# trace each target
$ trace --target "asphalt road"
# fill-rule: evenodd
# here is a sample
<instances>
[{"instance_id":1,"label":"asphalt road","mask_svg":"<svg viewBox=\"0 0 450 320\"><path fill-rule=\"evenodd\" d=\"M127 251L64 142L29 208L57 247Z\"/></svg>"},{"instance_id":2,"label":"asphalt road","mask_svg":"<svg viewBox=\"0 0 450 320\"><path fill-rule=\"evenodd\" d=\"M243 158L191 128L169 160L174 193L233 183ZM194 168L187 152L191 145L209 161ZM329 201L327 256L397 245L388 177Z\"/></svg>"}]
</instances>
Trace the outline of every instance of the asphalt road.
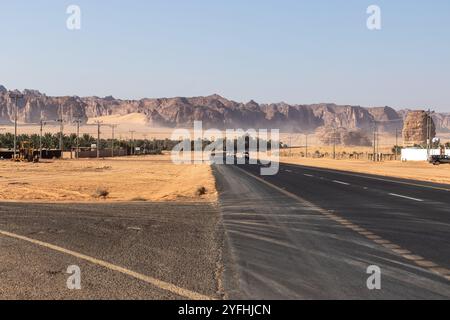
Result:
<instances>
[{"instance_id":1,"label":"asphalt road","mask_svg":"<svg viewBox=\"0 0 450 320\"><path fill-rule=\"evenodd\" d=\"M105 204L35 204L0 203L0 299L187 299L222 298L220 283L221 271L221 247L220 215L215 205L203 204L168 204L146 203ZM81 290L69 290L66 283L70 275L66 273L68 267L74 265L81 268Z\"/></svg>"},{"instance_id":2,"label":"asphalt road","mask_svg":"<svg viewBox=\"0 0 450 320\"><path fill-rule=\"evenodd\" d=\"M214 168L220 194L220 202L230 253L228 266L234 266L225 272L225 286L230 298L272 299L450 299L450 186L334 171L291 165L281 165L279 174L275 176L259 177L259 166L218 166ZM367 286L367 268L373 265L381 268L381 290L369 290Z\"/></svg>"},{"instance_id":3,"label":"asphalt road","mask_svg":"<svg viewBox=\"0 0 450 320\"><path fill-rule=\"evenodd\" d=\"M450 267L450 191L448 186L282 164L277 176L260 177L258 166L213 166L220 198L218 207L212 204L169 204L147 203L99 204L56 204L0 203L0 299L204 299L208 298L249 299L450 299L449 271ZM80 266L82 290L68 290L66 283L68 277L67 268L73 265ZM367 267L376 265L381 269L381 290L369 290L367 286Z\"/></svg>"}]
</instances>

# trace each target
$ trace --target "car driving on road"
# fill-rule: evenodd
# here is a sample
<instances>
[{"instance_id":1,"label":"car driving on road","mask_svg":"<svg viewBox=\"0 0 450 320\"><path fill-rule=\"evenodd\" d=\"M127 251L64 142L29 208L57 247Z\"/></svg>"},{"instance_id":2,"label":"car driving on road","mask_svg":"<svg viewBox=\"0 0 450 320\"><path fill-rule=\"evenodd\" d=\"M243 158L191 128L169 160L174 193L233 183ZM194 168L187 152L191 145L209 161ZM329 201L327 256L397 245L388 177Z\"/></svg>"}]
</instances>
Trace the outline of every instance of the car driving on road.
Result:
<instances>
[{"instance_id":1,"label":"car driving on road","mask_svg":"<svg viewBox=\"0 0 450 320\"><path fill-rule=\"evenodd\" d=\"M430 157L429 162L433 164L434 165L438 165L446 163L450 164L450 156L444 155L434 155Z\"/></svg>"}]
</instances>

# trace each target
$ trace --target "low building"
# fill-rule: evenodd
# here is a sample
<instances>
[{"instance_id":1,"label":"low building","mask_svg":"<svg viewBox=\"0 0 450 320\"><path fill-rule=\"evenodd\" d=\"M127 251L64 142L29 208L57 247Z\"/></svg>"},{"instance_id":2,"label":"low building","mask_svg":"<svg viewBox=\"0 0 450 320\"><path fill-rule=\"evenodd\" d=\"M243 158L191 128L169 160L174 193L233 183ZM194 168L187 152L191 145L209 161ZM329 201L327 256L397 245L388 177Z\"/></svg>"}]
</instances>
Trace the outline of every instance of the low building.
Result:
<instances>
[{"instance_id":1,"label":"low building","mask_svg":"<svg viewBox=\"0 0 450 320\"><path fill-rule=\"evenodd\" d=\"M419 148L404 148L403 150L402 148L401 159L403 161L427 161L428 159L428 151L427 149ZM430 156L433 155L441 155L441 149L431 149L430 152ZM446 155L450 156L450 149L444 150Z\"/></svg>"}]
</instances>

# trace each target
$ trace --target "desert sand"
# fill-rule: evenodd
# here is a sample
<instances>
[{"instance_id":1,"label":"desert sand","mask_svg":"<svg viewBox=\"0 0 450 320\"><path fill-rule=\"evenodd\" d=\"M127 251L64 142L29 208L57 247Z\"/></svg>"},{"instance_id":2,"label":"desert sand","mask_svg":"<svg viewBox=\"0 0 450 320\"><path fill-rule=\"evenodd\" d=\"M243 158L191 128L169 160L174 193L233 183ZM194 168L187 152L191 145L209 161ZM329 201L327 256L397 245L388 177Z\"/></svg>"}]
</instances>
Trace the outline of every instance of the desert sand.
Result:
<instances>
[{"instance_id":1,"label":"desert sand","mask_svg":"<svg viewBox=\"0 0 450 320\"><path fill-rule=\"evenodd\" d=\"M0 201L74 202L161 201L200 202L214 202L217 196L214 180L210 166L206 165L176 165L171 162L170 155L161 156L133 157L102 160L59 160L44 162L38 164L22 163L14 163L10 161L0 161ZM108 196L104 198L100 197L102 191L108 191ZM202 187L206 188L206 193L198 192Z\"/></svg>"}]
</instances>

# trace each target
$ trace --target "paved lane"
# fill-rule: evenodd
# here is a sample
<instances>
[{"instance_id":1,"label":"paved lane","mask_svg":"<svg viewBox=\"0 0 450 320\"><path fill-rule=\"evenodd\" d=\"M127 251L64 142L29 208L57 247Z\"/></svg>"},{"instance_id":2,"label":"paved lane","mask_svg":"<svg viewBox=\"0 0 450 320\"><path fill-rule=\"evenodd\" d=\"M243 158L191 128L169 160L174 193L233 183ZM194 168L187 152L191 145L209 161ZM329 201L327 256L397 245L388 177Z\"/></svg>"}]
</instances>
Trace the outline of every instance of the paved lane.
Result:
<instances>
[{"instance_id":1,"label":"paved lane","mask_svg":"<svg viewBox=\"0 0 450 320\"><path fill-rule=\"evenodd\" d=\"M220 298L223 293L220 288L221 266L221 247L220 216L214 205L202 204L169 204L147 203L104 204L25 204L0 203L0 299L195 299L200 295L207 297ZM68 276L65 271L70 264L80 266L82 275L82 291L72 291L67 289L66 283ZM8 233L19 237L10 237Z\"/></svg>"},{"instance_id":2,"label":"paved lane","mask_svg":"<svg viewBox=\"0 0 450 320\"><path fill-rule=\"evenodd\" d=\"M370 239L377 236L362 228L364 235L351 229L353 220L377 231L384 230L389 234L395 235L390 242L380 238L374 238L379 242L392 245L399 236L408 245L408 238L419 237L414 242L414 249L436 250L429 243L430 238L443 246L436 253L425 255L431 259L448 252L448 222L440 216L446 212L441 200L432 205L443 209L432 214L433 218L425 221L426 227L418 222L419 218L411 214L404 198L391 196L393 203L374 203L361 194L369 193L363 186L359 191L351 190L353 181L343 181L342 176L316 177L318 172L305 171L291 166L282 166L279 176L263 178L280 188L274 187L246 174L245 172L259 172L256 166L216 166L214 170L217 178L224 224L231 252L229 259L235 262L235 268L226 273L226 286L232 297L290 299L396 299L400 298L419 299L450 298L449 281L429 268L418 266L416 262ZM367 269L371 265L378 265L382 270L382 291L372 291L366 287ZM300 195L314 204L287 195L284 190ZM345 211L349 221L340 219L341 210L352 207L353 211ZM337 215L325 216L323 208L335 211ZM446 268L448 262L445 258L435 259ZM422 232L423 228L436 233L432 235ZM394 204L395 208L388 213L384 210ZM401 228L395 228L398 223Z\"/></svg>"},{"instance_id":3,"label":"paved lane","mask_svg":"<svg viewBox=\"0 0 450 320\"><path fill-rule=\"evenodd\" d=\"M412 252L436 263L440 266L450 269L450 186L397 179L361 175L292 165L281 165L279 174L271 177L263 177L268 181L300 197L353 222ZM257 174L258 168L251 166L244 166L245 170Z\"/></svg>"}]
</instances>

